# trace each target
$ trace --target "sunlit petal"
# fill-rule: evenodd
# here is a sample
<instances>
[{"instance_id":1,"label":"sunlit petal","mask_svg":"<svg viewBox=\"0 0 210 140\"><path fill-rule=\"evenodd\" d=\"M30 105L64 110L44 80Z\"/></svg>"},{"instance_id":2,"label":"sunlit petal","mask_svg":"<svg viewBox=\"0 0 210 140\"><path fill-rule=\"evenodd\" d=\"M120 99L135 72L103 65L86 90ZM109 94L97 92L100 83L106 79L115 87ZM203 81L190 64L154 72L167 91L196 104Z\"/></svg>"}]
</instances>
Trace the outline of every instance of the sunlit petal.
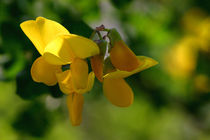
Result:
<instances>
[{"instance_id":1,"label":"sunlit petal","mask_svg":"<svg viewBox=\"0 0 210 140\"><path fill-rule=\"evenodd\" d=\"M31 72L32 78L35 82L41 82L47 85L51 86L56 84L57 83L56 74L55 76L56 71L60 71L61 70L60 66L54 65L52 65L48 63L44 60L42 56L38 58L34 61L34 62L31 68Z\"/></svg>"},{"instance_id":2,"label":"sunlit petal","mask_svg":"<svg viewBox=\"0 0 210 140\"><path fill-rule=\"evenodd\" d=\"M126 107L132 104L133 100L133 92L129 85L126 83L124 79L120 78L115 78L117 79L104 79L103 86L103 88L104 94L111 103L117 106L122 107Z\"/></svg>"},{"instance_id":3,"label":"sunlit petal","mask_svg":"<svg viewBox=\"0 0 210 140\"><path fill-rule=\"evenodd\" d=\"M61 35L69 34L68 30L64 27L58 23L54 21L41 17L37 17L36 20L29 20L24 22L20 24L21 28L26 35L32 42L39 52L42 55L47 44L58 36Z\"/></svg>"},{"instance_id":4,"label":"sunlit petal","mask_svg":"<svg viewBox=\"0 0 210 140\"><path fill-rule=\"evenodd\" d=\"M70 46L72 51L75 55L75 56L83 59L88 57L93 56L97 54L99 54L99 49L96 43L89 39L84 37L73 34L69 35L65 35L66 40L68 41L69 45Z\"/></svg>"},{"instance_id":5,"label":"sunlit petal","mask_svg":"<svg viewBox=\"0 0 210 140\"><path fill-rule=\"evenodd\" d=\"M75 94L71 94L67 96L67 104L69 112L71 122L73 126L75 126L80 125L80 124L82 120L82 113L84 101L84 99L83 95L74 93Z\"/></svg>"},{"instance_id":6,"label":"sunlit petal","mask_svg":"<svg viewBox=\"0 0 210 140\"><path fill-rule=\"evenodd\" d=\"M159 63L155 60L151 58L144 56L137 56L138 60L141 62L141 66L140 64L139 67L134 70L130 72L126 71L122 71L118 70L113 72L111 72L105 75L104 78L124 78L139 72L149 68L153 66L158 64Z\"/></svg>"},{"instance_id":7,"label":"sunlit petal","mask_svg":"<svg viewBox=\"0 0 210 140\"><path fill-rule=\"evenodd\" d=\"M47 62L51 63L52 64L59 65L63 65L68 64L72 62L75 56L72 51L69 45L69 44L64 37L60 36L58 37L49 43L44 50L44 52L43 56Z\"/></svg>"}]
</instances>

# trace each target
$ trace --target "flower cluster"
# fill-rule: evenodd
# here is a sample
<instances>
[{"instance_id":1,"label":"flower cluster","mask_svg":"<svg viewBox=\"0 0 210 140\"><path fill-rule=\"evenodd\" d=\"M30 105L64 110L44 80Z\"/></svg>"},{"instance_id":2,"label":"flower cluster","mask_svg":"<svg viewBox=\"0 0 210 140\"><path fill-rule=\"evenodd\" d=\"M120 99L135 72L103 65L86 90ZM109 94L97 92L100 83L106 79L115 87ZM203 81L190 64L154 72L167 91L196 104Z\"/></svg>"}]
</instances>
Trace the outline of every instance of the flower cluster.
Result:
<instances>
[{"instance_id":1,"label":"flower cluster","mask_svg":"<svg viewBox=\"0 0 210 140\"><path fill-rule=\"evenodd\" d=\"M94 83L95 75L99 81L103 83L103 88L104 94L111 103L117 106L126 107L132 104L133 100L133 91L124 79L124 78L153 66L157 64L157 61L144 56L136 56L122 40L118 32L114 29L105 29L104 27L98 28L93 32L93 36L99 35L99 39L95 40L88 39L84 37L69 33L67 29L58 23L54 21L41 17L37 17L36 20L29 20L20 24L21 28L37 49L41 56L34 61L31 68L31 76L34 81L43 83L49 86L52 86L58 83L61 91L67 95L67 104L72 125L79 125L82 120L82 112L84 101L83 93L86 93L92 89ZM90 58L91 65L93 72L89 72L87 58ZM100 32L106 32L108 33L102 38ZM106 38L110 39L108 42Z\"/></svg>"}]
</instances>

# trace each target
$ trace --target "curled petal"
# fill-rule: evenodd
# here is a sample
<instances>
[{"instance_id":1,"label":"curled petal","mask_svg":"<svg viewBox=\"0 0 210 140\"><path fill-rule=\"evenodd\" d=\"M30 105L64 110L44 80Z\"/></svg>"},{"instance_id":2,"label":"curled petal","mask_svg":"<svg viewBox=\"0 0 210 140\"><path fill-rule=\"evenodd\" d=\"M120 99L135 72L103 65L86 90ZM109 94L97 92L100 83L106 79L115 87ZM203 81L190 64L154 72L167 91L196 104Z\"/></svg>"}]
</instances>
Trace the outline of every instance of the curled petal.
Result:
<instances>
[{"instance_id":1,"label":"curled petal","mask_svg":"<svg viewBox=\"0 0 210 140\"><path fill-rule=\"evenodd\" d=\"M95 76L94 72L90 72L88 76L88 84L87 85L86 92L90 91L93 87L95 78Z\"/></svg>"},{"instance_id":2,"label":"curled petal","mask_svg":"<svg viewBox=\"0 0 210 140\"><path fill-rule=\"evenodd\" d=\"M83 94L91 90L94 84L94 82L95 76L93 72L90 72L88 76L88 80L87 87L83 89L75 89L76 93L81 94Z\"/></svg>"},{"instance_id":3,"label":"curled petal","mask_svg":"<svg viewBox=\"0 0 210 140\"><path fill-rule=\"evenodd\" d=\"M37 17L36 20L29 20L22 23L20 25L21 28L26 35L31 41L39 52L42 55L47 44L56 38L57 36L62 35L66 35L70 34L67 29L60 24L54 21L41 17Z\"/></svg>"},{"instance_id":4,"label":"curled petal","mask_svg":"<svg viewBox=\"0 0 210 140\"><path fill-rule=\"evenodd\" d=\"M57 82L56 76L55 74L56 72L61 70L60 66L54 65L52 65L48 63L44 60L42 56L38 58L34 61L34 62L31 68L31 72L32 78L35 82L41 82L49 86L55 85Z\"/></svg>"},{"instance_id":5,"label":"curled petal","mask_svg":"<svg viewBox=\"0 0 210 140\"><path fill-rule=\"evenodd\" d=\"M137 58L135 54L131 51L125 43L122 40L120 41L115 42L114 46L113 47L110 51L110 58L113 65L115 67L120 70L125 71L132 71L138 67L141 63Z\"/></svg>"},{"instance_id":6,"label":"curled petal","mask_svg":"<svg viewBox=\"0 0 210 140\"><path fill-rule=\"evenodd\" d=\"M60 36L58 37L49 43L44 50L44 52L43 56L47 62L48 62L55 65L61 65L70 64L73 60L75 57L75 56L70 47L69 44L63 36Z\"/></svg>"},{"instance_id":7,"label":"curled petal","mask_svg":"<svg viewBox=\"0 0 210 140\"><path fill-rule=\"evenodd\" d=\"M76 90L79 89L85 89L87 87L88 79L88 65L86 61L82 59L76 58L75 58L72 63L70 67L71 67L72 81L73 85Z\"/></svg>"},{"instance_id":8,"label":"curled petal","mask_svg":"<svg viewBox=\"0 0 210 140\"><path fill-rule=\"evenodd\" d=\"M84 99L83 95L75 93L71 94L70 93L67 97L67 105L68 109L71 122L73 126L75 126L80 125L80 124L82 120L82 113L84 101Z\"/></svg>"},{"instance_id":9,"label":"curled petal","mask_svg":"<svg viewBox=\"0 0 210 140\"><path fill-rule=\"evenodd\" d=\"M67 71L61 72L56 73L56 77L58 81L59 86L61 91L66 94L70 94L74 92L72 82L71 75L71 71L69 70L65 70Z\"/></svg>"},{"instance_id":10,"label":"curled petal","mask_svg":"<svg viewBox=\"0 0 210 140\"><path fill-rule=\"evenodd\" d=\"M71 35L66 35L64 36L67 41L68 41L69 45L70 46L72 51L75 55L77 57L82 58L80 59L85 59L85 58L99 54L99 49L96 43L89 39L84 37L73 34L69 34Z\"/></svg>"},{"instance_id":11,"label":"curled petal","mask_svg":"<svg viewBox=\"0 0 210 140\"><path fill-rule=\"evenodd\" d=\"M155 60L151 58L144 56L137 56L138 60L140 61L141 65L140 64L137 68L130 72L126 71L117 70L113 72L107 73L109 74L104 75L104 78L124 78L139 72L149 68L153 66L158 64L159 63Z\"/></svg>"},{"instance_id":12,"label":"curled petal","mask_svg":"<svg viewBox=\"0 0 210 140\"><path fill-rule=\"evenodd\" d=\"M122 107L127 107L131 105L133 101L133 92L129 85L125 82L125 80L121 78L116 78L118 79L104 79L103 86L103 88L104 94L111 103L117 106Z\"/></svg>"}]
</instances>

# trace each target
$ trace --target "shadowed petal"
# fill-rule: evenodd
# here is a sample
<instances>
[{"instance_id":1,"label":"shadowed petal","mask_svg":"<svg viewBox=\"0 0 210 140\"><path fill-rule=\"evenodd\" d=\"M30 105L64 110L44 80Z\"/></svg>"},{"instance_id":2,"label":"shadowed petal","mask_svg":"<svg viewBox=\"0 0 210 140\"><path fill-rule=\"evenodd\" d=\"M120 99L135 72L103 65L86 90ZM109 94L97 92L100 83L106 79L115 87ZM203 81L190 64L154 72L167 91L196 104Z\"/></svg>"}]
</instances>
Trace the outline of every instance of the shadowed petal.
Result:
<instances>
[{"instance_id":1,"label":"shadowed petal","mask_svg":"<svg viewBox=\"0 0 210 140\"><path fill-rule=\"evenodd\" d=\"M76 58L75 58L72 63L70 67L71 67L72 81L73 85L76 90L79 89L85 89L87 87L88 79L88 65L86 61L82 59Z\"/></svg>"},{"instance_id":2,"label":"shadowed petal","mask_svg":"<svg viewBox=\"0 0 210 140\"><path fill-rule=\"evenodd\" d=\"M42 56L38 58L34 61L34 62L31 68L31 72L32 78L35 82L41 82L49 86L55 85L57 83L56 74L55 76L56 71L60 71L61 70L60 66L56 65L52 65L48 63L44 60Z\"/></svg>"},{"instance_id":3,"label":"shadowed petal","mask_svg":"<svg viewBox=\"0 0 210 140\"><path fill-rule=\"evenodd\" d=\"M111 103L117 106L122 107L127 107L131 105L133 101L133 92L129 85L126 83L124 79L120 78L116 79L104 79L103 86L103 88L104 94Z\"/></svg>"},{"instance_id":4,"label":"shadowed petal","mask_svg":"<svg viewBox=\"0 0 210 140\"><path fill-rule=\"evenodd\" d=\"M88 76L88 81L87 85L85 89L75 89L75 91L79 94L83 94L91 90L94 84L95 74L92 72L90 72Z\"/></svg>"},{"instance_id":5,"label":"shadowed petal","mask_svg":"<svg viewBox=\"0 0 210 140\"><path fill-rule=\"evenodd\" d=\"M82 113L84 101L84 99L83 95L75 93L73 94L71 94L67 96L67 104L69 112L71 122L73 126L75 126L80 125L80 124L82 120Z\"/></svg>"},{"instance_id":6,"label":"shadowed petal","mask_svg":"<svg viewBox=\"0 0 210 140\"><path fill-rule=\"evenodd\" d=\"M104 81L103 80L103 57L100 55L95 55L97 56L93 56L91 59L91 66L95 74L95 75L100 82Z\"/></svg>"},{"instance_id":7,"label":"shadowed petal","mask_svg":"<svg viewBox=\"0 0 210 140\"><path fill-rule=\"evenodd\" d=\"M120 70L125 71L131 71L137 68L141 63L137 58L135 54L131 51L125 43L122 40L120 41L115 42L114 46L113 47L110 51L110 58L113 65L115 67Z\"/></svg>"},{"instance_id":8,"label":"shadowed petal","mask_svg":"<svg viewBox=\"0 0 210 140\"><path fill-rule=\"evenodd\" d=\"M56 77L58 81L59 86L61 91L66 94L70 94L74 92L72 82L71 75L71 71L69 70L67 70L63 72L56 73Z\"/></svg>"}]
</instances>

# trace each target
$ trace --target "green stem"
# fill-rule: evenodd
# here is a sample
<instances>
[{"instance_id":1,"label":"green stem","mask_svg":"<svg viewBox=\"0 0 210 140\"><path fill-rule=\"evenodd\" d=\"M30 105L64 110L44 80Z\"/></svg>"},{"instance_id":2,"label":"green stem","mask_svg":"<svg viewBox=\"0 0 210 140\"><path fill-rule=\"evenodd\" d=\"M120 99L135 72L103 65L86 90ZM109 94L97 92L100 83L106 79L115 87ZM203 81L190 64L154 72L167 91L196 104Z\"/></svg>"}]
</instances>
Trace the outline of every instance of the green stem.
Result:
<instances>
[{"instance_id":1,"label":"green stem","mask_svg":"<svg viewBox=\"0 0 210 140\"><path fill-rule=\"evenodd\" d=\"M102 39L103 41L103 38L99 31L96 31L101 41Z\"/></svg>"},{"instance_id":2,"label":"green stem","mask_svg":"<svg viewBox=\"0 0 210 140\"><path fill-rule=\"evenodd\" d=\"M96 30L94 30L91 35L90 38L92 41L96 33Z\"/></svg>"}]
</instances>

